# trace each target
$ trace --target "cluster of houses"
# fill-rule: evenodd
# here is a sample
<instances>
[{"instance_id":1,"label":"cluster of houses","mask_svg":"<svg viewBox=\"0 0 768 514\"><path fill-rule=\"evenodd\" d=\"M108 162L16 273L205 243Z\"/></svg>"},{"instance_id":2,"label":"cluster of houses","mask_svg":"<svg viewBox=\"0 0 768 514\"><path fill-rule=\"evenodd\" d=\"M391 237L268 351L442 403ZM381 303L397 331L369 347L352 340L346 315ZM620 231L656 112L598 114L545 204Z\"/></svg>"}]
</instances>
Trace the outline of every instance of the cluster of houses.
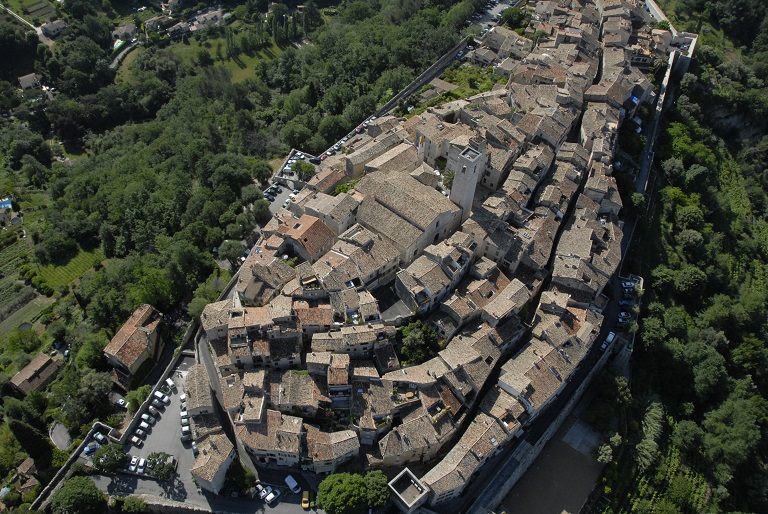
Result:
<instances>
[{"instance_id":1,"label":"cluster of houses","mask_svg":"<svg viewBox=\"0 0 768 514\"><path fill-rule=\"evenodd\" d=\"M534 30L547 32L533 49L530 41L499 26L488 32L472 58L502 56L508 84L409 118L380 117L346 143L341 154L328 157L304 189L263 227L263 236L242 265L232 298L207 305L200 320L219 377L223 406L234 429L237 450L266 465L292 466L317 473L331 473L352 459L362 458L368 466L404 466L413 461L428 462L451 448L419 481L423 488L417 503L399 502L410 513L425 502L434 508L458 497L486 460L510 442L549 405L590 349L602 323L603 290L621 261L622 230L618 215L622 205L612 167L618 129L652 93L652 84L634 64L627 46L603 44L608 35L628 27L636 5L614 1L585 5L546 1L537 3ZM420 365L401 366L394 328L416 314L435 329L446 343L436 356ZM193 415L193 437L205 436L214 426L211 390L203 368L191 375L203 383L188 390L188 402L206 407ZM218 444L217 463L231 462L231 446ZM331 194L337 186L352 181L349 192ZM493 385L487 381L497 368L500 376ZM444 187L445 177L452 176L451 188Z\"/></svg>"},{"instance_id":2,"label":"cluster of houses","mask_svg":"<svg viewBox=\"0 0 768 514\"><path fill-rule=\"evenodd\" d=\"M342 153L327 158L305 188L263 227L263 236L242 264L232 298L207 305L199 318L219 383L213 385L202 363L190 368L185 385L191 433L201 451L191 470L199 485L218 494L235 455L266 465L290 466L317 473L332 473L354 458L370 466L403 467L414 461L429 463L443 455L419 480L399 477L420 490L406 499L393 487L396 504L408 513L427 505L439 509L458 497L486 461L507 445L550 404L590 349L602 323L603 290L621 262L622 225L617 216L623 206L612 171L618 129L654 91L627 41L641 40L633 24L638 6L632 1L600 0L595 4L539 1L531 30L542 34L536 44L500 26L489 31L469 58L496 68L509 82L484 93L436 107L407 119L383 116L345 143ZM104 350L119 383L126 381L163 348L158 331L163 315L143 304ZM395 327L416 315L435 329L445 344L436 356L418 365L401 365ZM11 381L20 391L45 382L61 363L43 355L36 371L23 372ZM235 435L234 445L226 436L214 408L215 390ZM649 46L660 51L669 37L654 29ZM338 185L352 182L348 192L332 194Z\"/></svg>"}]
</instances>

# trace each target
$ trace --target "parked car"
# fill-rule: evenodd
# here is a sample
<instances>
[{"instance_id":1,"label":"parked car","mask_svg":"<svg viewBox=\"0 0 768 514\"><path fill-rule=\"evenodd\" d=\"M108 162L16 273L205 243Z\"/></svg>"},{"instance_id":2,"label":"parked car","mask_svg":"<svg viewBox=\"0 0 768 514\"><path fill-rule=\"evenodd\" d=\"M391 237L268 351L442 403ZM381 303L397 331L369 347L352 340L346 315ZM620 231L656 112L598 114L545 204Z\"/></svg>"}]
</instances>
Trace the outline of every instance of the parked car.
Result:
<instances>
[{"instance_id":1,"label":"parked car","mask_svg":"<svg viewBox=\"0 0 768 514\"><path fill-rule=\"evenodd\" d=\"M119 398L116 403L117 406L127 409L129 405L129 402L122 398Z\"/></svg>"},{"instance_id":2,"label":"parked car","mask_svg":"<svg viewBox=\"0 0 768 514\"><path fill-rule=\"evenodd\" d=\"M287 475L284 480L286 484L292 492L296 493L300 493L301 492L301 488L294 478L290 475Z\"/></svg>"},{"instance_id":3,"label":"parked car","mask_svg":"<svg viewBox=\"0 0 768 514\"><path fill-rule=\"evenodd\" d=\"M312 157L314 158L310 158L309 161L310 163L315 165L319 165L321 161L321 159L316 157Z\"/></svg>"},{"instance_id":4,"label":"parked car","mask_svg":"<svg viewBox=\"0 0 768 514\"><path fill-rule=\"evenodd\" d=\"M159 400L167 406L170 402L170 398L166 395L159 391L155 391L154 396L155 398Z\"/></svg>"},{"instance_id":5,"label":"parked car","mask_svg":"<svg viewBox=\"0 0 768 514\"><path fill-rule=\"evenodd\" d=\"M163 410L165 406L164 404L157 399L153 399L151 403L151 405L155 407L156 409Z\"/></svg>"},{"instance_id":6,"label":"parked car","mask_svg":"<svg viewBox=\"0 0 768 514\"><path fill-rule=\"evenodd\" d=\"M262 500L266 498L272 491L272 487L270 486L265 486L267 487L262 487L261 491L259 492L259 496Z\"/></svg>"},{"instance_id":7,"label":"parked car","mask_svg":"<svg viewBox=\"0 0 768 514\"><path fill-rule=\"evenodd\" d=\"M182 436L180 438L182 442L187 442L191 440L191 434L182 434Z\"/></svg>"},{"instance_id":8,"label":"parked car","mask_svg":"<svg viewBox=\"0 0 768 514\"><path fill-rule=\"evenodd\" d=\"M142 458L139 461L137 468L137 473L142 474L144 474L145 470L146 463L146 459Z\"/></svg>"},{"instance_id":9,"label":"parked car","mask_svg":"<svg viewBox=\"0 0 768 514\"><path fill-rule=\"evenodd\" d=\"M185 403L187 398L186 393L182 393L179 397L180 402Z\"/></svg>"},{"instance_id":10,"label":"parked car","mask_svg":"<svg viewBox=\"0 0 768 514\"><path fill-rule=\"evenodd\" d=\"M616 336L615 332L610 332L602 344L600 348L601 351L605 351L613 342Z\"/></svg>"},{"instance_id":11,"label":"parked car","mask_svg":"<svg viewBox=\"0 0 768 514\"><path fill-rule=\"evenodd\" d=\"M291 202L290 199L287 199L282 205L283 208L288 208Z\"/></svg>"},{"instance_id":12,"label":"parked car","mask_svg":"<svg viewBox=\"0 0 768 514\"><path fill-rule=\"evenodd\" d=\"M154 416L158 416L159 414L159 412L155 406L151 405L149 405L148 408L148 412Z\"/></svg>"},{"instance_id":13,"label":"parked car","mask_svg":"<svg viewBox=\"0 0 768 514\"><path fill-rule=\"evenodd\" d=\"M130 440L131 444L139 448L143 446L143 440L138 437L139 436L133 435Z\"/></svg>"},{"instance_id":14,"label":"parked car","mask_svg":"<svg viewBox=\"0 0 768 514\"><path fill-rule=\"evenodd\" d=\"M189 414L187 410L182 410L181 412L180 410L180 415L181 419L189 418Z\"/></svg>"},{"instance_id":15,"label":"parked car","mask_svg":"<svg viewBox=\"0 0 768 514\"><path fill-rule=\"evenodd\" d=\"M279 490L273 490L272 492L267 495L265 499L265 503L270 504L274 502L280 495L280 494Z\"/></svg>"},{"instance_id":16,"label":"parked car","mask_svg":"<svg viewBox=\"0 0 768 514\"><path fill-rule=\"evenodd\" d=\"M96 452L96 451L100 446L100 444L96 442L91 442L85 447L84 451L85 455L90 455Z\"/></svg>"},{"instance_id":17,"label":"parked car","mask_svg":"<svg viewBox=\"0 0 768 514\"><path fill-rule=\"evenodd\" d=\"M156 419L151 415L146 413L143 413L141 417L142 420L150 425L154 425L156 423Z\"/></svg>"},{"instance_id":18,"label":"parked car","mask_svg":"<svg viewBox=\"0 0 768 514\"><path fill-rule=\"evenodd\" d=\"M255 492L254 492L252 497L255 497L257 494L262 500L263 498L261 495L265 490L264 486L257 482L255 485Z\"/></svg>"},{"instance_id":19,"label":"parked car","mask_svg":"<svg viewBox=\"0 0 768 514\"><path fill-rule=\"evenodd\" d=\"M273 202L274 202L275 198L272 194L268 193L264 193L264 196L268 201Z\"/></svg>"},{"instance_id":20,"label":"parked car","mask_svg":"<svg viewBox=\"0 0 768 514\"><path fill-rule=\"evenodd\" d=\"M634 288L636 283L637 282L629 281L623 281L621 284L622 287L626 289L627 288Z\"/></svg>"},{"instance_id":21,"label":"parked car","mask_svg":"<svg viewBox=\"0 0 768 514\"><path fill-rule=\"evenodd\" d=\"M139 428L134 431L134 434L142 439L146 437L146 432L143 430Z\"/></svg>"},{"instance_id":22,"label":"parked car","mask_svg":"<svg viewBox=\"0 0 768 514\"><path fill-rule=\"evenodd\" d=\"M189 426L190 423L189 418L182 418L181 421L181 425L184 426Z\"/></svg>"},{"instance_id":23,"label":"parked car","mask_svg":"<svg viewBox=\"0 0 768 514\"><path fill-rule=\"evenodd\" d=\"M139 457L137 456L133 456L131 459L128 470L135 473L138 465L139 459Z\"/></svg>"},{"instance_id":24,"label":"parked car","mask_svg":"<svg viewBox=\"0 0 768 514\"><path fill-rule=\"evenodd\" d=\"M304 490L303 492L302 501L301 505L304 510L309 510L310 506L310 491L308 490Z\"/></svg>"},{"instance_id":25,"label":"parked car","mask_svg":"<svg viewBox=\"0 0 768 514\"><path fill-rule=\"evenodd\" d=\"M632 316L629 312L625 312L623 311L619 313L618 317L619 321L623 319L628 320L632 318Z\"/></svg>"},{"instance_id":26,"label":"parked car","mask_svg":"<svg viewBox=\"0 0 768 514\"><path fill-rule=\"evenodd\" d=\"M98 443L103 444L107 441L105 435L99 432L95 432L94 434L94 438Z\"/></svg>"},{"instance_id":27,"label":"parked car","mask_svg":"<svg viewBox=\"0 0 768 514\"><path fill-rule=\"evenodd\" d=\"M195 441L192 441L191 446L193 453L194 456L197 456L199 452L197 444Z\"/></svg>"}]
</instances>

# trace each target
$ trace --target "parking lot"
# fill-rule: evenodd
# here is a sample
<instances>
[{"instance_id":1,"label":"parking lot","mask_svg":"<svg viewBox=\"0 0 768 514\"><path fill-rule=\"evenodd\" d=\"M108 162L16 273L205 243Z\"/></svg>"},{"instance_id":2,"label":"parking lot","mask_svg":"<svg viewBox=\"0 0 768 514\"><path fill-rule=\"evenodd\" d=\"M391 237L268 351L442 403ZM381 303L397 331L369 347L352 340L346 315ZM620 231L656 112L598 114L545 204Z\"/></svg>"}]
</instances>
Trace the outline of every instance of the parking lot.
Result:
<instances>
[{"instance_id":1,"label":"parking lot","mask_svg":"<svg viewBox=\"0 0 768 514\"><path fill-rule=\"evenodd\" d=\"M484 29L489 29L496 24L495 16L500 16L503 10L517 5L519 2L512 0L501 0L495 5L487 6L484 8L486 12L477 11L476 15L469 22L472 24L479 26Z\"/></svg>"},{"instance_id":2,"label":"parking lot","mask_svg":"<svg viewBox=\"0 0 768 514\"><path fill-rule=\"evenodd\" d=\"M125 449L126 453L145 458L153 452L165 452L175 457L178 462L178 472L181 477L189 476L189 471L195 459L189 443L181 443L180 405L179 396L183 391L183 386L187 371L194 362L192 356L182 359L171 377L176 387L169 392L167 388L163 388L170 399L170 403L161 410L156 418L156 424L151 426L141 447L137 447L131 444L126 444Z\"/></svg>"}]
</instances>

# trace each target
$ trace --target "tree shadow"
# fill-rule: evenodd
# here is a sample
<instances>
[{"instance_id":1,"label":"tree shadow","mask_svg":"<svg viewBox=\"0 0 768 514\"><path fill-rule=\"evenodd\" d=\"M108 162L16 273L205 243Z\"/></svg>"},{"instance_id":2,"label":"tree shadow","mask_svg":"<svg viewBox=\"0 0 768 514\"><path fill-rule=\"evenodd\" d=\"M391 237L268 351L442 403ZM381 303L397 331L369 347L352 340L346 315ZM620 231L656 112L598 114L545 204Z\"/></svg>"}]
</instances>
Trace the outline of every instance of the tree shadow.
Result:
<instances>
[{"instance_id":1,"label":"tree shadow","mask_svg":"<svg viewBox=\"0 0 768 514\"><path fill-rule=\"evenodd\" d=\"M125 496L134 494L138 484L138 478L134 476L120 473L111 476L111 483L106 487L110 495L117 496ZM103 479L107 477L99 477Z\"/></svg>"},{"instance_id":2,"label":"tree shadow","mask_svg":"<svg viewBox=\"0 0 768 514\"><path fill-rule=\"evenodd\" d=\"M172 480L164 481L159 481L158 483L167 497L177 501L182 501L186 499L188 495L188 493L184 484L177 475Z\"/></svg>"}]
</instances>

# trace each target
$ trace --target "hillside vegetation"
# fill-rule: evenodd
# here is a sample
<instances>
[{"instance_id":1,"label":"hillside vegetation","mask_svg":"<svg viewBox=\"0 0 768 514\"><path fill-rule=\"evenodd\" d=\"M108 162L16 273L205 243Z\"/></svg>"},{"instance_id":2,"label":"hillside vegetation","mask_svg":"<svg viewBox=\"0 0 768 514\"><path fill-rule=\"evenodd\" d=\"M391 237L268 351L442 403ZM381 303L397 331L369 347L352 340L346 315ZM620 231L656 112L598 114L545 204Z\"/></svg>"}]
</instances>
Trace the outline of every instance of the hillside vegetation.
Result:
<instances>
[{"instance_id":1,"label":"hillside vegetation","mask_svg":"<svg viewBox=\"0 0 768 514\"><path fill-rule=\"evenodd\" d=\"M619 453L623 456L606 469L603 488L613 500L607 512L765 512L768 508L768 378L765 373L768 365L768 195L768 138L765 133L768 104L768 19L762 2L747 0L715 1L679 0L668 8L677 27L702 33L691 70L680 81L676 104L668 113L657 151L658 193L633 255L634 266L650 280L632 384L633 399L626 404L629 436Z\"/></svg>"}]
</instances>

